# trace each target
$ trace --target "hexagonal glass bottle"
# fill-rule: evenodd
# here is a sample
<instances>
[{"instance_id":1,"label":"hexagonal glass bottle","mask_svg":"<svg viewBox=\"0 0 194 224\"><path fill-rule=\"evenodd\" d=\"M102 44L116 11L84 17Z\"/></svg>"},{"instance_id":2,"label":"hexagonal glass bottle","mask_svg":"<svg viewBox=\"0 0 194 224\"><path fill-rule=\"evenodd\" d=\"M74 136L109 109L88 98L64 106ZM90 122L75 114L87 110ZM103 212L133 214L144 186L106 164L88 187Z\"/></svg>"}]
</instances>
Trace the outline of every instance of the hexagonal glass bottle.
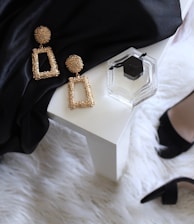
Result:
<instances>
[{"instance_id":1,"label":"hexagonal glass bottle","mask_svg":"<svg viewBox=\"0 0 194 224\"><path fill-rule=\"evenodd\" d=\"M156 64L156 60L145 53L143 53L132 47L127 50L116 56L108 60L107 83L108 93L111 97L132 107L136 105L146 99L150 97L155 93L157 89Z\"/></svg>"}]
</instances>

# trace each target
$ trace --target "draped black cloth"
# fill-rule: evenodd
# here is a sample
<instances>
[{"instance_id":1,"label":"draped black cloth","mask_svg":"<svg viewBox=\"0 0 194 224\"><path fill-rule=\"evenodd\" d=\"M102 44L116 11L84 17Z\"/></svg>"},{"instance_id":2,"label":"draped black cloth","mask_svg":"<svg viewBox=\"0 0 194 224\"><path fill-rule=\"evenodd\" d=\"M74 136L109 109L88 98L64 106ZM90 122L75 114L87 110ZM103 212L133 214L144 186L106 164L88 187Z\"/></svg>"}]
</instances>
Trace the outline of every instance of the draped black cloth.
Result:
<instances>
[{"instance_id":1,"label":"draped black cloth","mask_svg":"<svg viewBox=\"0 0 194 224\"><path fill-rule=\"evenodd\" d=\"M65 66L64 62L70 54L76 54L82 57L84 64L84 72L100 63L105 61L126 49L132 46L136 48L143 47L156 42L170 36L175 32L182 22L181 17L180 5L178 0L122 0L118 1L114 0L74 0L70 1L60 0L35 0L31 1L15 0L2 0L0 3L0 155L9 152L16 152L29 153L33 152L40 141L47 131L49 124L47 113L47 107L52 96L56 88L66 83L70 75ZM47 45L52 47L54 53L60 70L60 75L56 78L52 78L36 81L32 78L32 69L31 54L33 48L38 48L38 44L34 39L34 29L41 25L46 26L52 31L51 40ZM40 59L40 71L48 70L48 60Z\"/></svg>"}]
</instances>

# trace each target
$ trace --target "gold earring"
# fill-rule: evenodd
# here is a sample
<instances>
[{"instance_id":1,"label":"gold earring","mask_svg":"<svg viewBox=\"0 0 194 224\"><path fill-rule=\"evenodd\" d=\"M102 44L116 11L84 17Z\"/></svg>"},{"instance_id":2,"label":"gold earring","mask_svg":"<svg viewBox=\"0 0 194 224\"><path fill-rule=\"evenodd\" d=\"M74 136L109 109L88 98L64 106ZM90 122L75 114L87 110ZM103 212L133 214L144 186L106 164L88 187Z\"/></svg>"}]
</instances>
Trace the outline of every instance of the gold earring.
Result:
<instances>
[{"instance_id":1,"label":"gold earring","mask_svg":"<svg viewBox=\"0 0 194 224\"><path fill-rule=\"evenodd\" d=\"M60 73L58 69L58 65L57 65L55 57L51 47L43 47L43 44L45 44L49 42L50 41L51 33L51 32L47 27L43 26L40 26L35 29L34 34L35 40L40 44L39 47L40 48L35 48L31 51L33 51L32 56L32 66L33 78L36 80L38 80L53 77L57 77ZM41 72L39 69L39 60L38 55L46 52L50 66L50 71L45 71Z\"/></svg>"},{"instance_id":2,"label":"gold earring","mask_svg":"<svg viewBox=\"0 0 194 224\"><path fill-rule=\"evenodd\" d=\"M89 84L88 78L85 76L84 75L80 76L79 72L82 70L84 65L82 59L77 55L70 55L65 62L66 66L70 72L75 74L77 76L75 77L70 77L69 80L68 87L69 101L69 105L70 109L81 108L91 107L95 104L94 101L90 85ZM85 100L81 100L76 102L74 98L75 92L75 84L77 83L82 83L84 87L86 99Z\"/></svg>"}]
</instances>

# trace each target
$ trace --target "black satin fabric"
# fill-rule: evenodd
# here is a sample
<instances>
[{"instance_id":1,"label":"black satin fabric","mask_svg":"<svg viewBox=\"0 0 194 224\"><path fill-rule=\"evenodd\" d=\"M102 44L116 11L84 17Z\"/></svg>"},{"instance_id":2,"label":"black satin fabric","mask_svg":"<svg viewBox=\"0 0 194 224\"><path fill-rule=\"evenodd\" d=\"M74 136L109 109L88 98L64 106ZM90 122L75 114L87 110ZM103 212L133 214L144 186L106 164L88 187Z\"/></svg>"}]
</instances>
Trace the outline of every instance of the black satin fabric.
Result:
<instances>
[{"instance_id":1,"label":"black satin fabric","mask_svg":"<svg viewBox=\"0 0 194 224\"><path fill-rule=\"evenodd\" d=\"M52 96L56 88L66 83L70 75L65 67L64 61L71 54L77 54L81 56L84 62L84 72L93 67L132 46L136 48L143 47L156 42L172 35L181 24L181 16L179 0L122 0L118 1L114 0L75 0L70 1L62 0L35 0L31 1L15 0L5 0L0 2L0 154L11 152L16 152L29 153L33 152L40 141L47 131L49 124L47 113L47 107ZM33 48L38 48L38 44L34 39L33 33L35 28L40 25L47 26L52 32L51 40L47 45L52 47L54 53L57 61L60 72L59 77L35 81L32 77L32 71L31 54ZM43 71L48 67L47 60L40 59L40 70Z\"/></svg>"}]
</instances>

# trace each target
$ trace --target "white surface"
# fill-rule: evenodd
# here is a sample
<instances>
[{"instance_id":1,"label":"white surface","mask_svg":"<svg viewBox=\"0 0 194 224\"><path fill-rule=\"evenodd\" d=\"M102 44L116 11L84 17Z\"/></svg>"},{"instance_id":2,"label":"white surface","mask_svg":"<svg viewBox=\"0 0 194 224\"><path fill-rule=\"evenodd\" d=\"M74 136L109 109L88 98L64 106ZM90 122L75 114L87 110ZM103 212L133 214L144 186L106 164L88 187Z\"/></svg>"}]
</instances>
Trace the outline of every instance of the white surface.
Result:
<instances>
[{"instance_id":1,"label":"white surface","mask_svg":"<svg viewBox=\"0 0 194 224\"><path fill-rule=\"evenodd\" d=\"M106 89L106 62L85 73L85 74L89 79L94 97L95 101L95 106L92 108L80 108L72 110L68 106L68 95L67 84L57 89L50 103L48 108L48 112L52 115L56 116L78 128L84 129L87 132L89 132L114 143L117 143L119 137L122 132L124 127L126 126L126 122L129 118L130 111L128 107L114 100L107 96ZM118 117L121 113L123 115ZM119 122L114 122L119 120Z\"/></svg>"},{"instance_id":2,"label":"white surface","mask_svg":"<svg viewBox=\"0 0 194 224\"><path fill-rule=\"evenodd\" d=\"M125 132L129 133L130 124L130 120L132 116L132 109L108 96L106 91L106 73L107 63L105 62L84 73L88 76L92 89L95 102L95 106L92 108L85 108L70 110L68 106L67 84L57 89L52 98L48 107L48 113L51 118L80 133L86 136L93 160L95 170L97 173L116 181L121 177L123 169L125 168L125 161L129 148L129 144L123 145L122 151L119 146L123 140L124 143L126 137ZM147 52L147 54L154 58L159 62L163 53L170 40L166 39L158 43L138 50L143 52ZM192 1L181 0L181 6L183 10L183 17L184 17Z\"/></svg>"}]
</instances>

